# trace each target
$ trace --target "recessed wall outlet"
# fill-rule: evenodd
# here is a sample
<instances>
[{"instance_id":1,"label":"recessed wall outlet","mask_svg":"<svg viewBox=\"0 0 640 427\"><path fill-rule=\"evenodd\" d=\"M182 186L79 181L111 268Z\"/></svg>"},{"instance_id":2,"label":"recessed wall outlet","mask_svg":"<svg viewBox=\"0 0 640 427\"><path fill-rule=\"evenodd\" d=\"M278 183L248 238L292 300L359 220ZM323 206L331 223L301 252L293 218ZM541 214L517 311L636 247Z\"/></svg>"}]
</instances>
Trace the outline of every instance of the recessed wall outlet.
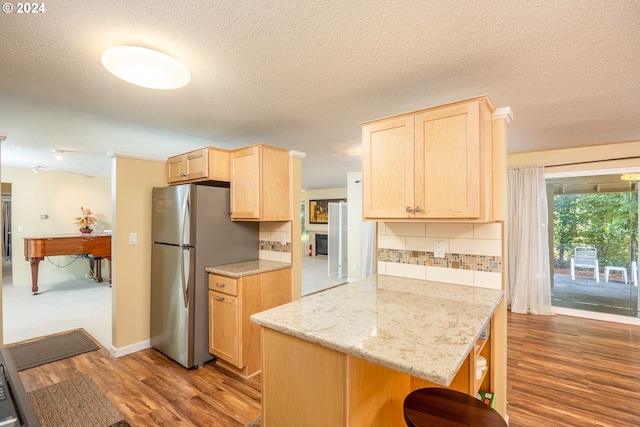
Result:
<instances>
[{"instance_id":1,"label":"recessed wall outlet","mask_svg":"<svg viewBox=\"0 0 640 427\"><path fill-rule=\"evenodd\" d=\"M434 240L434 257L439 258L444 258L445 256L445 241L440 240L436 240L435 242Z\"/></svg>"}]
</instances>

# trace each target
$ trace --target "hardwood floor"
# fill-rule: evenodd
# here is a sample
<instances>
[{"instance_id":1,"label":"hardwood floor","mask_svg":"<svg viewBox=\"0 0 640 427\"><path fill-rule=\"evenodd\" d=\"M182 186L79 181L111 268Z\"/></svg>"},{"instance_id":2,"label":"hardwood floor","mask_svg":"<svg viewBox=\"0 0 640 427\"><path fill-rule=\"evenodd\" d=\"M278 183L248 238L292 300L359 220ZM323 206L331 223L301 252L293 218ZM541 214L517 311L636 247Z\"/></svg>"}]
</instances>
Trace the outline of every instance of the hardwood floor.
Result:
<instances>
[{"instance_id":1,"label":"hardwood floor","mask_svg":"<svg viewBox=\"0 0 640 427\"><path fill-rule=\"evenodd\" d=\"M82 373L87 374L123 414L132 426L216 426L243 427L260 415L260 375L248 380L244 380L215 367L215 363L209 363L199 370L187 370L153 349L148 349L116 359L111 356L105 348L20 372L20 376L27 392L71 378Z\"/></svg>"},{"instance_id":2,"label":"hardwood floor","mask_svg":"<svg viewBox=\"0 0 640 427\"><path fill-rule=\"evenodd\" d=\"M603 426L630 427L640 426L640 339L640 327L564 316L544 316L522 315L508 313L508 356L507 385L508 411L511 427L548 426Z\"/></svg>"},{"instance_id":3,"label":"hardwood floor","mask_svg":"<svg viewBox=\"0 0 640 427\"><path fill-rule=\"evenodd\" d=\"M508 313L508 411L511 427L574 426L601 426L610 427L640 426L640 327L562 316L527 316ZM133 426L219 426L242 427L260 415L260 375L248 380L236 377L210 363L198 370L187 370L151 348L115 360L103 349L23 371L20 375L27 391L65 380L82 373L88 374Z\"/></svg>"}]
</instances>

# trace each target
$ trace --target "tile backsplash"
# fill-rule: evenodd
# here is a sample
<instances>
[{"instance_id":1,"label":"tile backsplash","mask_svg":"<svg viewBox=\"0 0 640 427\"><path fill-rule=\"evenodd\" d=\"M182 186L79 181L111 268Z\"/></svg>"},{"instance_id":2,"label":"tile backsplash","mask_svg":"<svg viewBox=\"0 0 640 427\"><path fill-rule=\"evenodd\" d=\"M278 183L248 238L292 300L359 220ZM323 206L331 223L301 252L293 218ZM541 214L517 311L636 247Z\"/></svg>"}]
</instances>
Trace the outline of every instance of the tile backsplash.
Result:
<instances>
[{"instance_id":1,"label":"tile backsplash","mask_svg":"<svg viewBox=\"0 0 640 427\"><path fill-rule=\"evenodd\" d=\"M378 240L377 253L378 273L411 278L498 289L502 289L502 223L473 224L461 223L385 223L379 222L378 227ZM444 243L445 252L443 258L434 256L434 244L437 240Z\"/></svg>"},{"instance_id":2,"label":"tile backsplash","mask_svg":"<svg viewBox=\"0 0 640 427\"><path fill-rule=\"evenodd\" d=\"M259 259L274 261L291 263L291 222L261 222L259 229Z\"/></svg>"}]
</instances>

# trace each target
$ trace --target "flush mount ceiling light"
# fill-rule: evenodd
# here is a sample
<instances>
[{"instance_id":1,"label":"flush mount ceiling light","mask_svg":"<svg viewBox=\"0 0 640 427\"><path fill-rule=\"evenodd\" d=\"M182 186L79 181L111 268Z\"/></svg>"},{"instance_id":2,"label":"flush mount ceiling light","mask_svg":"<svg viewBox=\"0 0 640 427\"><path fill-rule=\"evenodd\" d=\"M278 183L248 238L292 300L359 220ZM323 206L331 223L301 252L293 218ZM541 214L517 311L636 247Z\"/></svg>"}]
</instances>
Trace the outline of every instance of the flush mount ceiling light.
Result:
<instances>
[{"instance_id":1,"label":"flush mount ceiling light","mask_svg":"<svg viewBox=\"0 0 640 427\"><path fill-rule=\"evenodd\" d=\"M640 173L626 173L628 174L623 174L620 179L628 181L639 181L640 179Z\"/></svg>"},{"instance_id":2,"label":"flush mount ceiling light","mask_svg":"<svg viewBox=\"0 0 640 427\"><path fill-rule=\"evenodd\" d=\"M146 48L131 46L118 46L107 49L102 55L101 60L106 69L116 76L130 83L147 88L158 89L175 89L183 87L189 83L191 77L188 69L181 63L175 59L163 53Z\"/></svg>"},{"instance_id":3,"label":"flush mount ceiling light","mask_svg":"<svg viewBox=\"0 0 640 427\"><path fill-rule=\"evenodd\" d=\"M63 158L63 151L59 150L53 150L54 154L54 157L58 160L62 160Z\"/></svg>"}]
</instances>

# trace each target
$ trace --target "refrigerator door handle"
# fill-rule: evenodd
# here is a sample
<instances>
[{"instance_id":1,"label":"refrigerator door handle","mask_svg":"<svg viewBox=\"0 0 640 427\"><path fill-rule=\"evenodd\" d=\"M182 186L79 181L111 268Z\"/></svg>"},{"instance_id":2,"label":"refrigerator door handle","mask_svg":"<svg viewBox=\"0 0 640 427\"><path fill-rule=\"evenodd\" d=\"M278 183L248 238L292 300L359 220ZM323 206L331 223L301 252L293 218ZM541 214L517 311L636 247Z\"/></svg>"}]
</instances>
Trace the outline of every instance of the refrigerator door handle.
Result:
<instances>
[{"instance_id":1,"label":"refrigerator door handle","mask_svg":"<svg viewBox=\"0 0 640 427\"><path fill-rule=\"evenodd\" d=\"M180 244L185 246L185 230L187 226L187 218L189 218L189 212L190 208L189 203L189 196L185 197L184 198L182 209L181 228L182 226L181 233L181 240ZM191 245L191 242L189 241L188 245ZM190 230L187 230L189 233L190 235Z\"/></svg>"},{"instance_id":2,"label":"refrigerator door handle","mask_svg":"<svg viewBox=\"0 0 640 427\"><path fill-rule=\"evenodd\" d=\"M191 277L185 277L185 252L187 256L190 254L190 248L184 247L182 251L181 261L181 282L183 294L185 308L188 308L188 304L189 298L188 300L189 289L188 284ZM188 273L190 276L190 269Z\"/></svg>"}]
</instances>

